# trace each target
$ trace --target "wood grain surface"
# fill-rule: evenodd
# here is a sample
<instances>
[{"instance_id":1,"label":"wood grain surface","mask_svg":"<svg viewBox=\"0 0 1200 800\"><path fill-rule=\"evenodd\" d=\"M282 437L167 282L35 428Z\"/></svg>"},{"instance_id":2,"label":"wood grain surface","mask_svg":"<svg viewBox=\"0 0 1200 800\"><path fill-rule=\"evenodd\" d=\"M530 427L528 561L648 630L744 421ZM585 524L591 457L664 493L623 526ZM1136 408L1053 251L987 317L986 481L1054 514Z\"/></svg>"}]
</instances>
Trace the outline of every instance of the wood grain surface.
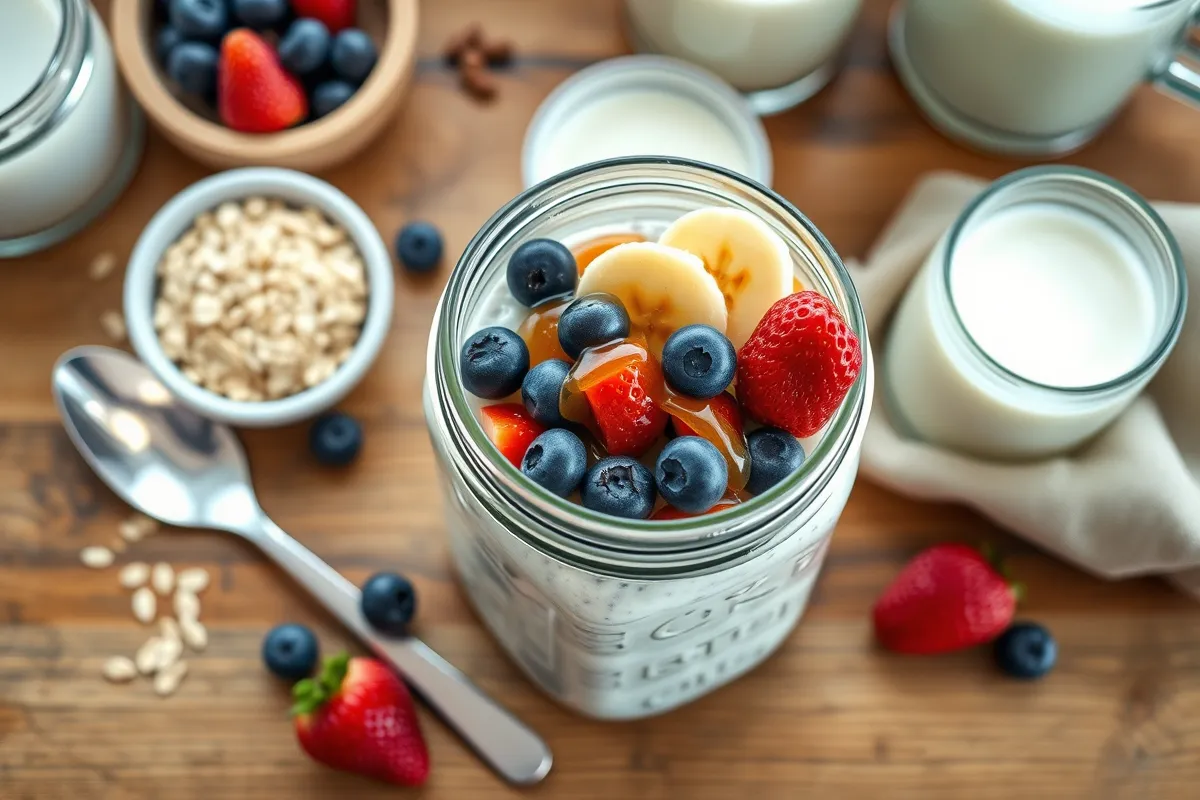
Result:
<instances>
[{"instance_id":1,"label":"wood grain surface","mask_svg":"<svg viewBox=\"0 0 1200 800\"><path fill-rule=\"evenodd\" d=\"M245 435L262 504L281 525L356 582L379 568L400 568L415 579L423 600L419 632L434 647L546 736L556 754L555 770L542 786L522 793L504 786L429 714L422 712L434 766L429 785L418 793L320 769L301 756L286 718L287 698L258 664L260 636L280 620L315 625L327 651L346 643L344 633L254 551L228 536L181 531L150 538L119 558L207 566L217 579L203 602L213 641L175 697L159 700L146 684L107 686L98 675L106 655L131 652L145 637L112 570L86 571L77 560L81 545L111 541L126 509L81 464L58 422L48 388L49 367L68 346L105 341L98 317L120 303L120 273L97 285L86 277L87 263L104 250L126 257L141 228L167 198L207 173L152 134L140 172L119 204L86 232L54 250L2 266L0 278L0 798L361 798L418 796L432 800L514 797L732 800L740 798L1196 798L1200 787L1200 609L1155 579L1111 584L1094 579L1000 532L965 509L912 503L862 481L854 489L808 616L780 653L746 678L666 717L621 724L587 721L553 704L521 677L473 617L453 579L444 540L435 469L418 398L429 320L447 270L427 281L400 279L394 327L383 357L344 407L362 419L369 439L362 460L349 472L325 472L308 460L302 427ZM364 155L325 176L359 201L387 237L410 218L430 218L445 231L452 256L494 210L519 190L519 150L526 123L545 94L578 67L625 51L615 0L424 0L418 77L397 121ZM977 155L941 139L921 120L889 69L883 40L887 0L869 0L838 81L806 106L766 121L775 151L776 187L809 214L845 256L861 255L918 176L938 168L996 177L1021 164ZM916 548L944 540L992 540L1014 552L1013 566L1030 589L1023 613L1047 623L1061 640L1060 668L1043 683L1024 686L998 678L981 650L932 659L892 657L872 648L867 613L873 598ZM1154 198L1200 202L1199 114L1145 89L1102 139L1068 161L1108 172ZM519 44L519 55L493 104L478 105L462 94L437 52L449 35L476 19Z\"/></svg>"}]
</instances>

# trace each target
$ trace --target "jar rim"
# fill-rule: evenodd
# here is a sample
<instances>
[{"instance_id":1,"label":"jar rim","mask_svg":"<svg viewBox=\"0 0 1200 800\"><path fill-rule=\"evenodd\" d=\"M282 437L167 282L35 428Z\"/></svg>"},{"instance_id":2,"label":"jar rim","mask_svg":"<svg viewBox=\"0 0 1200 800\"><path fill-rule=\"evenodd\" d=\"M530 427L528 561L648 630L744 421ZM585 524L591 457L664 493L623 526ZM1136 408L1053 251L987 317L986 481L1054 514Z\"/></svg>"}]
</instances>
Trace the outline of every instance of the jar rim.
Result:
<instances>
[{"instance_id":1,"label":"jar rim","mask_svg":"<svg viewBox=\"0 0 1200 800\"><path fill-rule=\"evenodd\" d=\"M629 520L605 515L559 497L534 484L500 454L488 439L469 403L456 369L461 339L449 311L461 304L468 275L488 264L502 229L529 208L545 210L557 195L598 182L626 179L626 185L657 184L665 188L704 189L703 178L728 186L779 217L765 221L786 237L785 221L793 226L790 243L807 253L837 296L833 298L867 354L869 345L864 314L851 277L831 244L799 209L772 190L740 174L709 164L678 158L640 156L617 158L588 164L563 172L521 192L493 215L467 245L448 282L438 306L429 351L429 373L436 376L436 400L441 406L443 420L472 472L525 512L531 524L553 522L555 531L567 531L571 542L615 553L659 554L666 558L681 551L738 545L749 533L760 532L784 510L818 496L841 463L865 417L870 359L865 357L863 369L801 469L761 495L719 512L680 520ZM637 170L648 170L653 174L633 177Z\"/></svg>"}]
</instances>

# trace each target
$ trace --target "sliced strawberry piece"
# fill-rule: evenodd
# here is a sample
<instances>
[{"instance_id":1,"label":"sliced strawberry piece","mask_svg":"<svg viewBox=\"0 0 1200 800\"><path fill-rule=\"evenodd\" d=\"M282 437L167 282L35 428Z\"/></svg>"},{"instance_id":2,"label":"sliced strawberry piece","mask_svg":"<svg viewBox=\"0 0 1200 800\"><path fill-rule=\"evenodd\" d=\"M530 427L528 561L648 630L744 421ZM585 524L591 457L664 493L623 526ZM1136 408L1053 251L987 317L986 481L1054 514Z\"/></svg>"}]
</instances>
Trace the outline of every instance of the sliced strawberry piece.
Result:
<instances>
[{"instance_id":1,"label":"sliced strawberry piece","mask_svg":"<svg viewBox=\"0 0 1200 800\"><path fill-rule=\"evenodd\" d=\"M283 68L273 47L252 30L241 28L229 32L223 40L218 68L218 109L222 121L233 130L254 133L266 133L284 130L304 120L308 112L307 96L300 82Z\"/></svg>"},{"instance_id":2,"label":"sliced strawberry piece","mask_svg":"<svg viewBox=\"0 0 1200 800\"><path fill-rule=\"evenodd\" d=\"M546 429L530 417L523 404L507 403L483 407L482 412L484 432L506 459L519 469L528 446Z\"/></svg>"},{"instance_id":3,"label":"sliced strawberry piece","mask_svg":"<svg viewBox=\"0 0 1200 800\"><path fill-rule=\"evenodd\" d=\"M652 359L626 364L620 371L593 384L584 390L599 436L609 455L638 457L651 447L664 433L669 417L654 400L664 384L660 369Z\"/></svg>"},{"instance_id":4,"label":"sliced strawberry piece","mask_svg":"<svg viewBox=\"0 0 1200 800\"><path fill-rule=\"evenodd\" d=\"M718 416L726 422L739 434L744 434L744 427L740 409L737 400L727 392L722 393L704 402L708 404ZM672 424L677 436L698 436L699 434L680 418L672 416Z\"/></svg>"}]
</instances>

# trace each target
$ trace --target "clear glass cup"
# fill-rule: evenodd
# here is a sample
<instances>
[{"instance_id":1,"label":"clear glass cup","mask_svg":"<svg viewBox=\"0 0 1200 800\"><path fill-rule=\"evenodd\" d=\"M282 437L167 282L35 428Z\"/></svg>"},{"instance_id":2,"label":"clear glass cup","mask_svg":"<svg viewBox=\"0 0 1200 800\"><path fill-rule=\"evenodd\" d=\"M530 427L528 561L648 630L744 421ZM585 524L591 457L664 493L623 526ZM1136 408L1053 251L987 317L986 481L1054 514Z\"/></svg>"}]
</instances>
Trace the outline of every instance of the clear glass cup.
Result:
<instances>
[{"instance_id":1,"label":"clear glass cup","mask_svg":"<svg viewBox=\"0 0 1200 800\"><path fill-rule=\"evenodd\" d=\"M1048 157L1076 150L1099 133L1145 80L1191 104L1200 106L1200 76L1191 65L1200 57L1200 50L1187 42L1199 5L1196 0L900 0L893 9L889 40L892 59L903 84L933 125L952 138L987 151L1016 156Z\"/></svg>"},{"instance_id":2,"label":"clear glass cup","mask_svg":"<svg viewBox=\"0 0 1200 800\"><path fill-rule=\"evenodd\" d=\"M852 282L836 252L806 217L772 191L721 168L674 159L633 158L600 162L563 173L522 193L488 221L468 246L450 278L432 323L424 391L425 414L440 468L451 551L465 591L485 624L530 679L561 703L595 718L627 719L656 714L688 702L750 670L778 647L802 614L831 536L854 480L872 395L873 371L862 311ZM658 522L616 519L554 496L529 482L491 445L460 382L457 367L460 345L473 331L478 310L504 282L505 263L519 243L533 237L568 239L591 230L622 226L647 232L659 231L686 211L713 205L741 207L757 213L786 240L800 280L832 298L864 345L864 370L799 472L752 501L699 518Z\"/></svg>"},{"instance_id":3,"label":"clear glass cup","mask_svg":"<svg viewBox=\"0 0 1200 800\"><path fill-rule=\"evenodd\" d=\"M969 204L932 252L899 305L886 338L883 382L886 410L897 428L916 438L987 458L1006 459L1040 458L1068 451L1087 441L1119 415L1147 385L1169 355L1179 337L1187 305L1187 279L1176 239L1156 212L1131 189L1099 173L1079 168L1048 166L1019 170L997 181ZM1028 380L997 363L971 336L956 308L951 283L959 243L992 215L1021 205L1050 203L1081 211L1117 233L1138 254L1153 295L1155 330L1144 358L1133 369L1104 383L1088 386L1055 386ZM1014 324L1031 324L1014 308Z\"/></svg>"}]
</instances>

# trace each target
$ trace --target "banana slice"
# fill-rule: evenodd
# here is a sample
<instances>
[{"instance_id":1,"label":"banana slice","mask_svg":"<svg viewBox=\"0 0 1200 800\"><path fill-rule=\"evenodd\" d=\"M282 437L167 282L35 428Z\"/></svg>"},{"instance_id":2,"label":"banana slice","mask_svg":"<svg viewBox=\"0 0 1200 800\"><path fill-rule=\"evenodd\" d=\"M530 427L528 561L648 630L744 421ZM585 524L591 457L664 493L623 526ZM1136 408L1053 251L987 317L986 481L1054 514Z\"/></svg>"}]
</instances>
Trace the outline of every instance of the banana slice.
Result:
<instances>
[{"instance_id":1,"label":"banana slice","mask_svg":"<svg viewBox=\"0 0 1200 800\"><path fill-rule=\"evenodd\" d=\"M601 291L620 297L629 315L633 329L643 332L652 352L659 356L666 339L676 330L689 324L707 324L724 333L727 319L726 304L716 281L707 273L701 260L691 253L652 242L637 242L618 245L595 258L581 277L577 289L577 297Z\"/></svg>"},{"instance_id":2,"label":"banana slice","mask_svg":"<svg viewBox=\"0 0 1200 800\"><path fill-rule=\"evenodd\" d=\"M703 208L688 213L676 220L660 237L659 243L693 253L701 259L707 272L714 278L722 293L728 314L726 334L736 348L740 349L768 310L775 302L792 293L794 279L791 255L783 239L753 213L733 208Z\"/></svg>"}]
</instances>

